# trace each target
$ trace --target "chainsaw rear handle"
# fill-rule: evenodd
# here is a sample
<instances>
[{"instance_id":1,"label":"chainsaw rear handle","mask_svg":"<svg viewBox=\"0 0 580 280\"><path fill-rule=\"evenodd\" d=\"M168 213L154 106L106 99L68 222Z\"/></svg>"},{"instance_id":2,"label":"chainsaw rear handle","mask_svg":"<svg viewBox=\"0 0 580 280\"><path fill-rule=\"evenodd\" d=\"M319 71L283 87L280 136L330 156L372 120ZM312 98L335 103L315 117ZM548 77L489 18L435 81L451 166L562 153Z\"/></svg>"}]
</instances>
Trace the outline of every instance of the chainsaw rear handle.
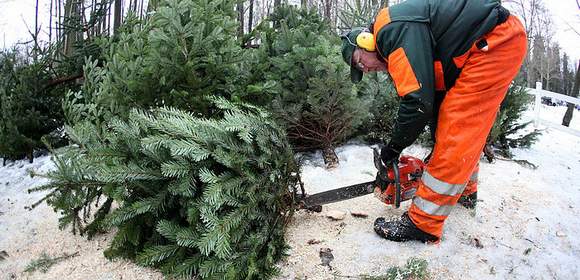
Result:
<instances>
[{"instance_id":1,"label":"chainsaw rear handle","mask_svg":"<svg viewBox=\"0 0 580 280\"><path fill-rule=\"evenodd\" d=\"M378 149L374 148L373 150L374 164L378 171L381 179L388 183L394 183L395 187L395 200L394 207L399 209L401 201L401 194L400 173L398 163L399 163L398 158L392 162L392 166L394 174L394 180L391 180L388 176L388 172L387 168L383 163ZM381 185L381 191L385 191L384 190Z\"/></svg>"},{"instance_id":2,"label":"chainsaw rear handle","mask_svg":"<svg viewBox=\"0 0 580 280\"><path fill-rule=\"evenodd\" d=\"M400 177L398 164L398 160L394 160L392 164L393 166L394 175L395 187L395 202L394 206L395 208L399 208L400 207L401 199L401 190Z\"/></svg>"}]
</instances>

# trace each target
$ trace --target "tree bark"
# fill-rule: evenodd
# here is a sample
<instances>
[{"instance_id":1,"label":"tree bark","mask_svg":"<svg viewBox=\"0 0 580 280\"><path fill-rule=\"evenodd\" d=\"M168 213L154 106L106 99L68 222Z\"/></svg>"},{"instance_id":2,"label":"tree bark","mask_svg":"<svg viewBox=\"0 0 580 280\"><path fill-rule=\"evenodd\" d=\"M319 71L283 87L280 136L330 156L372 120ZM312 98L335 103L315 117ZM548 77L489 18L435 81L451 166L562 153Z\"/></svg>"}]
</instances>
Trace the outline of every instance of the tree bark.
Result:
<instances>
[{"instance_id":1,"label":"tree bark","mask_svg":"<svg viewBox=\"0 0 580 280\"><path fill-rule=\"evenodd\" d=\"M55 0L50 0L49 15L49 45L52 45L52 30L53 10L53 1Z\"/></svg>"},{"instance_id":2,"label":"tree bark","mask_svg":"<svg viewBox=\"0 0 580 280\"><path fill-rule=\"evenodd\" d=\"M35 29L34 34L35 48L39 49L38 48L39 46L38 43L38 35L39 31L38 18L38 12L39 2L40 1L36 0L35 11ZM38 52L37 50L35 53L35 60L37 59L36 55Z\"/></svg>"},{"instance_id":3,"label":"tree bark","mask_svg":"<svg viewBox=\"0 0 580 280\"><path fill-rule=\"evenodd\" d=\"M568 105L567 110L563 118L562 125L568 127L572 119L575 106L574 104L570 103L566 104ZM578 97L578 96L580 89L580 62L579 60L578 67L578 68L576 72L574 84L573 89L570 95L570 96L574 97Z\"/></svg>"},{"instance_id":4,"label":"tree bark","mask_svg":"<svg viewBox=\"0 0 580 280\"><path fill-rule=\"evenodd\" d=\"M253 24L254 8L254 0L250 0L249 9L248 26L248 32L251 32L253 28Z\"/></svg>"},{"instance_id":5,"label":"tree bark","mask_svg":"<svg viewBox=\"0 0 580 280\"><path fill-rule=\"evenodd\" d=\"M495 158L495 154L493 150L492 145L491 143L487 142L484 147L483 154L484 152L484 155L490 164L491 163L492 163Z\"/></svg>"},{"instance_id":6,"label":"tree bark","mask_svg":"<svg viewBox=\"0 0 580 280\"><path fill-rule=\"evenodd\" d=\"M242 0L238 0L237 6L238 18L238 35L241 39L244 34L244 9L243 2Z\"/></svg>"},{"instance_id":7,"label":"tree bark","mask_svg":"<svg viewBox=\"0 0 580 280\"><path fill-rule=\"evenodd\" d=\"M328 147L323 149L322 154L323 152L323 159L327 169L332 169L338 166L339 164L339 160L337 155L333 147Z\"/></svg>"},{"instance_id":8,"label":"tree bark","mask_svg":"<svg viewBox=\"0 0 580 280\"><path fill-rule=\"evenodd\" d=\"M114 22L113 29L114 34L116 34L119 27L120 27L122 20L122 14L123 16L122 9L122 0L115 0Z\"/></svg>"},{"instance_id":9,"label":"tree bark","mask_svg":"<svg viewBox=\"0 0 580 280\"><path fill-rule=\"evenodd\" d=\"M144 0L142 0L140 1L139 14L139 18L142 19L145 17L144 12Z\"/></svg>"},{"instance_id":10,"label":"tree bark","mask_svg":"<svg viewBox=\"0 0 580 280\"><path fill-rule=\"evenodd\" d=\"M34 161L33 151L31 150L27 153L27 157L29 161L29 163L33 163Z\"/></svg>"},{"instance_id":11,"label":"tree bark","mask_svg":"<svg viewBox=\"0 0 580 280\"><path fill-rule=\"evenodd\" d=\"M60 0L56 0L55 15L57 19L56 18L55 29L55 36L56 42L61 42L61 30L60 32L61 26L61 9L60 11L61 4Z\"/></svg>"},{"instance_id":12,"label":"tree bark","mask_svg":"<svg viewBox=\"0 0 580 280\"><path fill-rule=\"evenodd\" d=\"M64 54L69 56L72 52L72 46L74 42L74 36L73 32L70 32L69 28L66 27L66 25L61 24L61 28L64 32L63 33L65 43L64 48ZM73 1L75 0L66 0L64 8L64 18L62 18L63 23L69 19L71 18L73 9Z\"/></svg>"},{"instance_id":13,"label":"tree bark","mask_svg":"<svg viewBox=\"0 0 580 280\"><path fill-rule=\"evenodd\" d=\"M84 73L80 73L82 74L78 74L65 77L58 78L51 81L47 83L43 90L44 91L61 84L66 83L80 79L84 77Z\"/></svg>"},{"instance_id":14,"label":"tree bark","mask_svg":"<svg viewBox=\"0 0 580 280\"><path fill-rule=\"evenodd\" d=\"M330 24L332 21L331 17L332 5L332 0L325 0L324 13L324 17Z\"/></svg>"}]
</instances>

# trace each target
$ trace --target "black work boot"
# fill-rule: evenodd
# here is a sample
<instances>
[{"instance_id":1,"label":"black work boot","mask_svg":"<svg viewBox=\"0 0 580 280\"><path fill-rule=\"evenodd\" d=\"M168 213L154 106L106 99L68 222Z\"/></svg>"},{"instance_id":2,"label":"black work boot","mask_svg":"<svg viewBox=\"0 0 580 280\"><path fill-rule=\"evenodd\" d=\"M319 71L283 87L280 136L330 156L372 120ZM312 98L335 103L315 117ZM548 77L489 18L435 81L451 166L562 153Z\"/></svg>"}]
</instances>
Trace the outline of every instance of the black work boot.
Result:
<instances>
[{"instance_id":1,"label":"black work boot","mask_svg":"<svg viewBox=\"0 0 580 280\"><path fill-rule=\"evenodd\" d=\"M477 192L472 193L472 194L465 196L462 195L458 201L459 204L468 209L475 209L477 202Z\"/></svg>"},{"instance_id":2,"label":"black work boot","mask_svg":"<svg viewBox=\"0 0 580 280\"><path fill-rule=\"evenodd\" d=\"M400 218L392 221L387 221L381 217L376 219L374 223L374 229L377 234L382 237L392 241L401 242L413 240L416 240L424 242L434 242L439 241L437 237L423 231L416 227L409 217L406 211Z\"/></svg>"}]
</instances>

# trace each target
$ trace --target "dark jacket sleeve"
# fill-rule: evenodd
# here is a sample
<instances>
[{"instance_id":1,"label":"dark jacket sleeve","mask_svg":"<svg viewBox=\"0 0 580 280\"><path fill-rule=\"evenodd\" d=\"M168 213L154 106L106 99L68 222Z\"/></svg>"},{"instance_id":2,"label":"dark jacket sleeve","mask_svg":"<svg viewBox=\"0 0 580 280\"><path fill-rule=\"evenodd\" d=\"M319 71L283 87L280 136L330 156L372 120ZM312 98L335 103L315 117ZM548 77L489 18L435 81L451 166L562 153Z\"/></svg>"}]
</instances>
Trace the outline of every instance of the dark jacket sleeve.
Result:
<instances>
[{"instance_id":1,"label":"dark jacket sleeve","mask_svg":"<svg viewBox=\"0 0 580 280\"><path fill-rule=\"evenodd\" d=\"M432 120L434 101L434 79L432 38L427 24L412 22L392 22L382 28L377 37L377 47L379 54L387 60L389 74L394 82L398 94L401 98L396 122L389 146L394 147L400 151L414 142L423 131L427 123Z\"/></svg>"}]
</instances>

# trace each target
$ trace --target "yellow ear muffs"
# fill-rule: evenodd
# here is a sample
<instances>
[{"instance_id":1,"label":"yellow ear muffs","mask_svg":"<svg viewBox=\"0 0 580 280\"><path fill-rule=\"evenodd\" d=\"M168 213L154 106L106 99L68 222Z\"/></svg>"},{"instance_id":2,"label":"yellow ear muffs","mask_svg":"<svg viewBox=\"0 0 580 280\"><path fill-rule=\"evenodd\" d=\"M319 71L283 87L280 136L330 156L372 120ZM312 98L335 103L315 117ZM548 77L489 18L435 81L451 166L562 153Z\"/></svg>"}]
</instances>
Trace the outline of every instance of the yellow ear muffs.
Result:
<instances>
[{"instance_id":1,"label":"yellow ear muffs","mask_svg":"<svg viewBox=\"0 0 580 280\"><path fill-rule=\"evenodd\" d=\"M359 47L371 52L375 51L375 42L373 34L372 34L368 32L361 32L356 38L356 42Z\"/></svg>"}]
</instances>

